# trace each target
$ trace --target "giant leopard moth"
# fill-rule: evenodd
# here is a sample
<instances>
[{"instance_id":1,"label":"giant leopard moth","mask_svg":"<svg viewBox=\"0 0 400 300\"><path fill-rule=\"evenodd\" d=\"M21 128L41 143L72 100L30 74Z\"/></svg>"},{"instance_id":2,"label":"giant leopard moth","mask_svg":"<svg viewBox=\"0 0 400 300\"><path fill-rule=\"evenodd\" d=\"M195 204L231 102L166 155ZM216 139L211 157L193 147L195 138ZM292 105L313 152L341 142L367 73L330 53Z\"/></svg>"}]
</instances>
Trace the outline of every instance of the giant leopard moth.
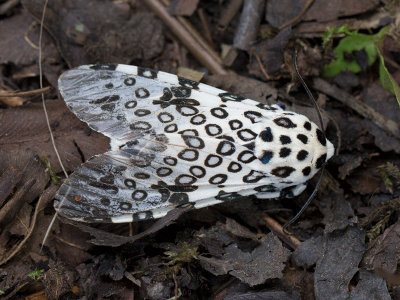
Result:
<instances>
[{"instance_id":1,"label":"giant leopard moth","mask_svg":"<svg viewBox=\"0 0 400 300\"><path fill-rule=\"evenodd\" d=\"M173 208L190 205L194 208L201 208L244 196L253 195L259 198L293 197L301 193L306 187L306 183L334 153L334 148L317 126L304 115L284 110L278 105L269 106L246 98L234 95L220 89L163 72L134 66L119 64L103 65L85 65L68 71L61 75L58 82L61 95L71 111L94 130L102 133L110 138L111 150L103 154L95 156L79 167L61 186L56 196L55 207L59 214L74 220L88 222L126 222L163 217Z\"/></svg>"}]
</instances>

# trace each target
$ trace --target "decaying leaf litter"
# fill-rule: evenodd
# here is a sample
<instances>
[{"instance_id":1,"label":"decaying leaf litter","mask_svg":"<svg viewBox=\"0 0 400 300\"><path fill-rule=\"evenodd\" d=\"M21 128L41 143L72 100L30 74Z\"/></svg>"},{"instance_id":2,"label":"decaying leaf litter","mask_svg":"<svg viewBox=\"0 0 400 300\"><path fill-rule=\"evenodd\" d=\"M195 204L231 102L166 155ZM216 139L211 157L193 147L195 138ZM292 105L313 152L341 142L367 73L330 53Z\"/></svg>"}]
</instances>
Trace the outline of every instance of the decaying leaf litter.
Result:
<instances>
[{"instance_id":1,"label":"decaying leaf litter","mask_svg":"<svg viewBox=\"0 0 400 300\"><path fill-rule=\"evenodd\" d=\"M20 296L40 295L49 299L89 297L93 298L206 299L289 299L398 298L400 281L397 269L399 253L398 224L400 173L399 107L395 96L382 86L379 60L368 66L368 52L355 48L344 55L346 63L354 61L360 66L361 72L343 71L333 78L323 77L323 68L335 60L334 50L349 31L372 36L389 25L380 47L385 66L395 82L399 82L399 3L395 1L329 1L285 1L173 1L168 7L160 1L113 2L109 1L50 1L44 24L42 64L46 86L53 87L46 95L50 123L65 167L71 172L92 156L108 150L108 139L90 129L71 114L57 95L57 78L66 69L89 63L128 63L181 75L182 67L204 72L203 82L269 104L280 102L287 104L287 109L302 113L317 121L316 114L302 88L293 76L292 56L297 46L299 69L316 96L323 113L327 134L340 148L339 154L330 160L317 197L298 222L289 228L293 234L289 239L280 227L295 214L312 191L315 179L299 198L274 201L246 199L171 216L169 220L122 225L90 226L57 221L45 246L40 252L42 239L53 214L52 200L57 187L53 175L63 176L51 145L39 97L35 94L25 97L17 92L38 90L37 44L40 18L45 1L8 1L0 3L0 82L1 122L0 146L0 294L7 299ZM323 49L322 44L329 31L333 34Z\"/></svg>"}]
</instances>

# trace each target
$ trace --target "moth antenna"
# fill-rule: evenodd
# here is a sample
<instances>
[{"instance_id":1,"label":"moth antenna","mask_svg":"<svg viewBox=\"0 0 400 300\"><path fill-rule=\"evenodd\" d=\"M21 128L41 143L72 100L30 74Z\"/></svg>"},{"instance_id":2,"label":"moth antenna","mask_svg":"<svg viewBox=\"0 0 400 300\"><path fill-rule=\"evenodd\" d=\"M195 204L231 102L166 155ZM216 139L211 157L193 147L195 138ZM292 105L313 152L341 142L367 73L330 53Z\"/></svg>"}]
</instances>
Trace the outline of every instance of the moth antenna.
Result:
<instances>
[{"instance_id":1,"label":"moth antenna","mask_svg":"<svg viewBox=\"0 0 400 300\"><path fill-rule=\"evenodd\" d=\"M317 112L317 113L321 127L321 130L323 134L323 138L326 139L325 133L324 126L320 110L316 101L314 97L303 79L298 70L297 61L297 48L295 48L294 56L292 61L296 75L303 86ZM284 233L288 233L286 229L289 226L297 220L308 206L311 202L317 191L321 182L326 163L326 162L322 165L320 175L318 179L317 183L313 191L305 203L300 210L294 217L284 224L283 229Z\"/></svg>"}]
</instances>

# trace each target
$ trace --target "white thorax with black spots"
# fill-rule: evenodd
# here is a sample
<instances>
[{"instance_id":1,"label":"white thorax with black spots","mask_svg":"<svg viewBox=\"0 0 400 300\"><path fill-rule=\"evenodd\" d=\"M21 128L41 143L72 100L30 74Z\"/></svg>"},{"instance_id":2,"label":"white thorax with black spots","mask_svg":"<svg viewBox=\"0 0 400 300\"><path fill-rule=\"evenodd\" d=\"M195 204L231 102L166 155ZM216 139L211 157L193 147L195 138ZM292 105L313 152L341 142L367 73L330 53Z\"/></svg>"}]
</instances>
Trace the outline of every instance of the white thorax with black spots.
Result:
<instances>
[{"instance_id":1,"label":"white thorax with black spots","mask_svg":"<svg viewBox=\"0 0 400 300\"><path fill-rule=\"evenodd\" d=\"M90 222L123 222L162 217L174 207L191 204L195 209L248 195L254 195L261 198L294 197L305 189L306 183L334 153L333 145L327 140L317 126L305 116L284 110L278 105L268 106L253 100L230 94L225 91L166 73L138 67L118 64L83 66L66 72L59 78L59 89L68 107L94 130L99 131L111 139L111 151L92 158L75 171L59 189L55 206L59 213L71 219Z\"/></svg>"}]
</instances>

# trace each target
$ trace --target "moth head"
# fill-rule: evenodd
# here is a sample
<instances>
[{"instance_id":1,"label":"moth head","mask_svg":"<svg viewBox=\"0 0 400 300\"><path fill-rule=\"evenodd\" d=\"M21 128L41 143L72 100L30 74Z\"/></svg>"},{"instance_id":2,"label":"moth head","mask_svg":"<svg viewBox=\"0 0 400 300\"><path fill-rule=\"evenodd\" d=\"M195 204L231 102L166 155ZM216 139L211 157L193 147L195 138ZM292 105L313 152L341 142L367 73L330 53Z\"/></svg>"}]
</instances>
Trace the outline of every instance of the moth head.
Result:
<instances>
[{"instance_id":1,"label":"moth head","mask_svg":"<svg viewBox=\"0 0 400 300\"><path fill-rule=\"evenodd\" d=\"M309 120L306 116L292 112L284 112L265 122L265 129L262 130L256 139L255 144L255 154L265 166L269 173L287 182L296 183L301 183L312 177L323 165L328 160L334 155L334 147L330 141L326 139L324 133L320 130L316 124Z\"/></svg>"}]
</instances>

